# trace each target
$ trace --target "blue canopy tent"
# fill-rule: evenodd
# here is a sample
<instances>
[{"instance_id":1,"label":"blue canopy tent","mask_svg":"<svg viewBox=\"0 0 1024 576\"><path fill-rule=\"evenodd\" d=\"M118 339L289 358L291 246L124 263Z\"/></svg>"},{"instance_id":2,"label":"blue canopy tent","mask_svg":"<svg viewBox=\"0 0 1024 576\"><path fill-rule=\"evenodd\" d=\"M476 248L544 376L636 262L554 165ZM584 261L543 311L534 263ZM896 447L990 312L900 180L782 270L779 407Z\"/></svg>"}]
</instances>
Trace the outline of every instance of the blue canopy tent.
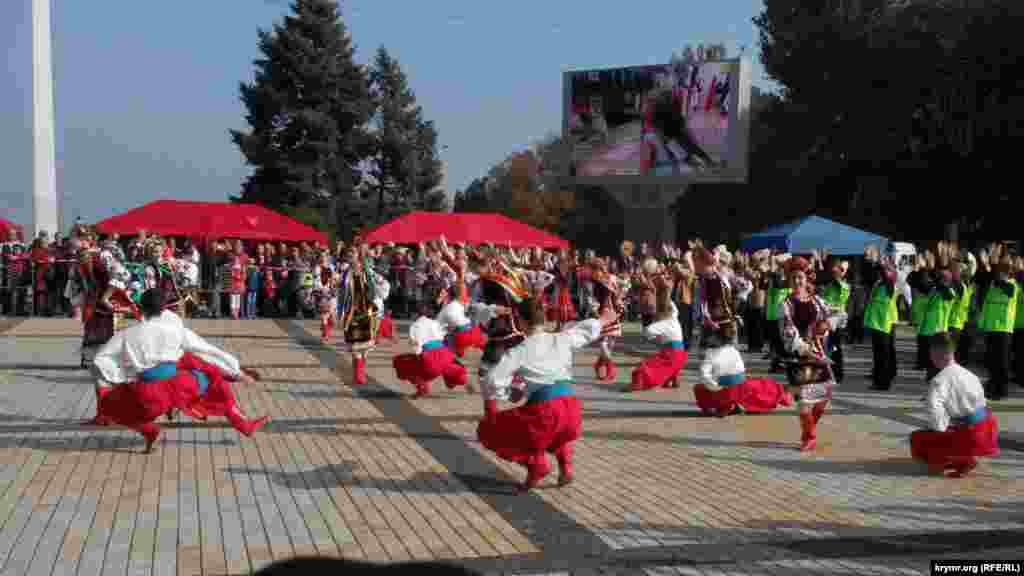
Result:
<instances>
[{"instance_id":1,"label":"blue canopy tent","mask_svg":"<svg viewBox=\"0 0 1024 576\"><path fill-rule=\"evenodd\" d=\"M850 256L863 255L865 247L875 245L882 249L888 243L888 239L878 235L845 225L817 216L809 216L790 223L774 226L745 238L742 243L742 251L752 252L767 248L795 254L806 254L816 250L827 250L832 254L840 256Z\"/></svg>"}]
</instances>

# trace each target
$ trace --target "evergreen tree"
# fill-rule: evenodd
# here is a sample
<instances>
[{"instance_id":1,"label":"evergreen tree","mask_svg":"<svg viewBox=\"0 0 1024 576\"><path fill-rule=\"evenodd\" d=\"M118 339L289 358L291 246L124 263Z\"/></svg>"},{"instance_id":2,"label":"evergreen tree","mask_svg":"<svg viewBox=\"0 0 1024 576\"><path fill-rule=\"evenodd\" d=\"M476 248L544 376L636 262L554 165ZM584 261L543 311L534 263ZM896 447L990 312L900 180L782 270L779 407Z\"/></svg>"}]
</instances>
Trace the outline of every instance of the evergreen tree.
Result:
<instances>
[{"instance_id":1,"label":"evergreen tree","mask_svg":"<svg viewBox=\"0 0 1024 576\"><path fill-rule=\"evenodd\" d=\"M324 207L331 198L347 199L361 181L360 163L368 151L366 125L372 110L366 71L352 60L354 49L335 0L294 0L290 14L270 31L259 30L259 50L262 56L253 62L256 69L254 82L240 84L241 99L246 108L249 131L231 131L233 140L254 170L243 185L239 200L275 207Z\"/></svg>"},{"instance_id":2,"label":"evergreen tree","mask_svg":"<svg viewBox=\"0 0 1024 576\"><path fill-rule=\"evenodd\" d=\"M374 113L370 123L372 150L368 164L368 179L366 190L377 202L375 219L380 222L412 209L418 209L437 204L436 188L441 180L441 164L437 157L437 132L432 122L424 120L422 108L416 104L416 98L398 61L382 46L377 52L369 74Z\"/></svg>"}]
</instances>

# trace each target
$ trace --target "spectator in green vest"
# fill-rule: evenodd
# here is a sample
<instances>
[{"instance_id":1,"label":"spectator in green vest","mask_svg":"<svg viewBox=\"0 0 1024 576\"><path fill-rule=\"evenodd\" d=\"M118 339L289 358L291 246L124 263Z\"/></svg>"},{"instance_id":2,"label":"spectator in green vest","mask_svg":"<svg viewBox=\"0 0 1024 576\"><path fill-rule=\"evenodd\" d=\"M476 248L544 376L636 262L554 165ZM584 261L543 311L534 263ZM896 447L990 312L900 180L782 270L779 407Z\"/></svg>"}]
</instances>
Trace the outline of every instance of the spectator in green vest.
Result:
<instances>
[{"instance_id":1,"label":"spectator in green vest","mask_svg":"<svg viewBox=\"0 0 1024 576\"><path fill-rule=\"evenodd\" d=\"M987 253L983 252L980 259L982 269L976 276L981 310L978 322L978 331L984 335L986 356L985 362L990 378L986 385L986 393L991 400L1002 400L1008 396L1011 342L1016 322L1016 312L1019 288L1015 279L1011 276L1013 261L1003 245L995 244Z\"/></svg>"},{"instance_id":2,"label":"spectator in green vest","mask_svg":"<svg viewBox=\"0 0 1024 576\"><path fill-rule=\"evenodd\" d=\"M898 318L898 295L895 284L897 278L896 269L888 259L880 257L876 250L872 250L868 256L868 261L880 271L877 275L878 279L872 287L865 311L864 326L871 334L873 360L872 381L872 390L885 391L889 389L897 373L895 346L895 325Z\"/></svg>"}]
</instances>

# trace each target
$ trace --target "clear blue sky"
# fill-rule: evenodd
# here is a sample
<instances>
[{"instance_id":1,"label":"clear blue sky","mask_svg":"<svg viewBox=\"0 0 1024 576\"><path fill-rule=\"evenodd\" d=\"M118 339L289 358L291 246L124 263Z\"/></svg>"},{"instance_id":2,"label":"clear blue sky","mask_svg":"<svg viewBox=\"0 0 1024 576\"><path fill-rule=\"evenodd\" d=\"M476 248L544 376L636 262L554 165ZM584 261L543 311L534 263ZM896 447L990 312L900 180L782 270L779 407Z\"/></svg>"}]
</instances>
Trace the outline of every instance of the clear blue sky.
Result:
<instances>
[{"instance_id":1,"label":"clear blue sky","mask_svg":"<svg viewBox=\"0 0 1024 576\"><path fill-rule=\"evenodd\" d=\"M53 0L54 70L56 93L58 194L64 194L64 222L69 225L77 215L90 222L159 198L222 200L237 192L248 171L227 130L244 126L237 84L251 78L258 28L267 28L288 9L284 0L180 0L176 2ZM712 3L648 0L640 11L623 4L603 4L578 0L522 0L514 3L462 0L349 0L341 5L361 62L365 63L379 45L385 45L400 61L428 118L436 121L448 164L448 190L461 189L501 159L561 126L561 73L564 69L666 63L672 51L688 43L723 42L732 50L744 45L754 64L754 85L769 86L757 61L756 36L751 20L761 10L761 0L728 0ZM0 0L0 47L6 48L8 72L0 86L0 216L31 226L32 153L31 148L31 0Z\"/></svg>"}]
</instances>

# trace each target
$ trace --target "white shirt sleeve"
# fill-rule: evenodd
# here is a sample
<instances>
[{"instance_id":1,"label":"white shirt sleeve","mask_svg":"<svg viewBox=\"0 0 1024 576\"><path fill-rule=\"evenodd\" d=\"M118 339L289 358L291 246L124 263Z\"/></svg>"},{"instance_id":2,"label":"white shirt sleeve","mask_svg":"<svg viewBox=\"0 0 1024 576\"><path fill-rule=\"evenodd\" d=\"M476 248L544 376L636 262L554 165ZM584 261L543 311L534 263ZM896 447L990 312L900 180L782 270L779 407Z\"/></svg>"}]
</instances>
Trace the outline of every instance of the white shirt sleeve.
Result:
<instances>
[{"instance_id":1,"label":"white shirt sleeve","mask_svg":"<svg viewBox=\"0 0 1024 576\"><path fill-rule=\"evenodd\" d=\"M184 351L193 353L204 360L217 366L230 376L237 377L241 371L240 363L236 357L212 345L190 329L183 327L183 347Z\"/></svg>"},{"instance_id":2,"label":"white shirt sleeve","mask_svg":"<svg viewBox=\"0 0 1024 576\"><path fill-rule=\"evenodd\" d=\"M944 431L948 429L950 422L950 417L946 405L949 392L949 382L947 378L941 375L932 379L928 396L929 418L932 429L936 431Z\"/></svg>"},{"instance_id":3,"label":"white shirt sleeve","mask_svg":"<svg viewBox=\"0 0 1024 576\"><path fill-rule=\"evenodd\" d=\"M129 381L129 378L122 366L121 362L121 358L124 352L124 331L120 331L115 334L98 352L94 358L93 364L95 369L104 381L114 384L121 384Z\"/></svg>"},{"instance_id":4,"label":"white shirt sleeve","mask_svg":"<svg viewBox=\"0 0 1024 576\"><path fill-rule=\"evenodd\" d=\"M513 378L522 366L526 347L518 346L504 354L498 365L488 372L482 386L482 394L486 400L507 400L513 387Z\"/></svg>"},{"instance_id":5,"label":"white shirt sleeve","mask_svg":"<svg viewBox=\"0 0 1024 576\"><path fill-rule=\"evenodd\" d=\"M596 319L589 319L575 324L571 324L562 331L562 334L569 336L572 348L578 349L586 347L601 337L602 327L600 321Z\"/></svg>"},{"instance_id":6,"label":"white shirt sleeve","mask_svg":"<svg viewBox=\"0 0 1024 576\"><path fill-rule=\"evenodd\" d=\"M700 381L709 391L717 391L721 389L719 385L714 373L714 357L715 349L708 349L705 352L700 368Z\"/></svg>"}]
</instances>

